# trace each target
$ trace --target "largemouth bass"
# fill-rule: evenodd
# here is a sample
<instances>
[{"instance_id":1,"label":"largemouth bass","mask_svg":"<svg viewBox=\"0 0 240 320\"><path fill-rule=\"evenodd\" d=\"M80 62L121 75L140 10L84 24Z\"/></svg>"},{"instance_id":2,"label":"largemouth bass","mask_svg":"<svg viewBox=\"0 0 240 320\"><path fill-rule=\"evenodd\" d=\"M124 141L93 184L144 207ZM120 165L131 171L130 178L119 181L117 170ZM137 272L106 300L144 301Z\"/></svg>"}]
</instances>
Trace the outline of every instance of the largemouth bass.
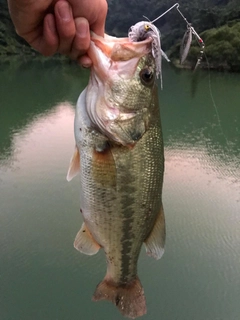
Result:
<instances>
[{"instance_id":1,"label":"largemouth bass","mask_svg":"<svg viewBox=\"0 0 240 320\"><path fill-rule=\"evenodd\" d=\"M148 38L139 42L131 42L128 38L100 37L93 34L88 54L93 62L89 83L87 87L81 94L77 103L74 126L76 145L76 149L70 163L67 180L71 180L79 171L80 175L80 211L84 220L83 224L75 239L74 245L76 249L83 253L90 255L96 254L101 247L105 251L107 262L107 272L105 278L97 287L92 300L111 300L125 317L135 318L146 313L146 303L143 289L137 274L137 262L143 242L146 248L147 254L157 259L161 258L164 250L165 236L165 222L162 203L162 192L164 165L163 143L156 80L156 67L155 60L152 54L152 39Z\"/></svg>"}]
</instances>

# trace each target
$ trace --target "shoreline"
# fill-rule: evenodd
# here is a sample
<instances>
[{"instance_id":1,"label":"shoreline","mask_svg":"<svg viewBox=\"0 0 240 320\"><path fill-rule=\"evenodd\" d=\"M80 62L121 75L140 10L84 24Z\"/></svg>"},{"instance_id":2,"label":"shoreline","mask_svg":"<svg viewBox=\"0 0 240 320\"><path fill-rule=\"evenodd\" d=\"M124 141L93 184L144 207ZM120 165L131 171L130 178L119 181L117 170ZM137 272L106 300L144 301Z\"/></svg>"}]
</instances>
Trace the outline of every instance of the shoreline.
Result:
<instances>
[{"instance_id":1,"label":"shoreline","mask_svg":"<svg viewBox=\"0 0 240 320\"><path fill-rule=\"evenodd\" d=\"M19 65L24 64L31 63L54 64L54 63L59 64L65 64L78 63L74 61L67 57L59 54L49 57L45 57L38 53L33 52L30 54L10 54L12 55L6 54L0 54L0 63L4 65L5 64L18 63ZM204 70L215 71L219 72L240 73L239 71L235 71L230 69L229 65L217 65L213 66L206 61L202 61L198 68ZM178 59L173 59L169 62L177 69L190 70L194 70L196 63L193 64L192 62L186 61L181 65Z\"/></svg>"}]
</instances>

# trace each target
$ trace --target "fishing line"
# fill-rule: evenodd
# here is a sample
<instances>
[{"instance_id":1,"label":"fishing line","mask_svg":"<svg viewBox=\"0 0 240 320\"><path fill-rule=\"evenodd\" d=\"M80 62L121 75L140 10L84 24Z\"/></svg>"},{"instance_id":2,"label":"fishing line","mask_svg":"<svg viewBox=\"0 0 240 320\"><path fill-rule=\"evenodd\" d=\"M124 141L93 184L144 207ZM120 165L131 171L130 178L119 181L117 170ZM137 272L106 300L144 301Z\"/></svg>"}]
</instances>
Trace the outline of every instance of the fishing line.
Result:
<instances>
[{"instance_id":1,"label":"fishing line","mask_svg":"<svg viewBox=\"0 0 240 320\"><path fill-rule=\"evenodd\" d=\"M199 56L195 66L194 71L195 71L200 64L202 60L202 59L204 55L207 64L208 74L208 83L210 96L215 112L217 119L218 125L220 128L223 137L224 137L228 150L230 148L227 137L224 133L221 123L220 117L215 99L214 98L212 87L210 72L210 65L206 54L204 51L205 45L202 39L193 27L188 21L179 8L179 3L175 3L175 4L159 16L150 22L152 23L156 22L158 20L173 9L176 8L176 9L183 19L186 22L187 26L194 36L195 36L199 46L201 47L200 56ZM191 42L193 40L187 39ZM146 16L145 19L146 17L149 22L149 20ZM185 52L186 54L189 52Z\"/></svg>"},{"instance_id":2,"label":"fishing line","mask_svg":"<svg viewBox=\"0 0 240 320\"><path fill-rule=\"evenodd\" d=\"M220 116L219 114L217 105L215 100L214 97L212 89L211 75L210 72L210 65L206 54L204 51L204 56L206 60L207 64L208 72L208 81L209 91L213 106L214 106L215 111L217 119L218 124L221 131L221 133L225 140L228 151L230 150L230 146L228 142L228 140L225 134L224 133L221 123Z\"/></svg>"},{"instance_id":3,"label":"fishing line","mask_svg":"<svg viewBox=\"0 0 240 320\"><path fill-rule=\"evenodd\" d=\"M144 18L151 23L152 23L150 20L147 16L143 15Z\"/></svg>"}]
</instances>

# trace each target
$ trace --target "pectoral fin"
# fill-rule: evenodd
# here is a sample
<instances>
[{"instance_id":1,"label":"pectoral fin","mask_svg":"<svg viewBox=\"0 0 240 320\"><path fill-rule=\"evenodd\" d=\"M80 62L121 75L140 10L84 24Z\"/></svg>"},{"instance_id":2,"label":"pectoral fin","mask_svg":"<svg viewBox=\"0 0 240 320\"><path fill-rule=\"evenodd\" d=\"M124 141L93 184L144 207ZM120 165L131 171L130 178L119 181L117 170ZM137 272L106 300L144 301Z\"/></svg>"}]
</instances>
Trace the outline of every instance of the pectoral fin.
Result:
<instances>
[{"instance_id":1,"label":"pectoral fin","mask_svg":"<svg viewBox=\"0 0 240 320\"><path fill-rule=\"evenodd\" d=\"M80 155L77 147L75 147L75 150L73 155L70 161L70 163L66 179L68 180L66 181L70 181L79 173L80 169Z\"/></svg>"},{"instance_id":2,"label":"pectoral fin","mask_svg":"<svg viewBox=\"0 0 240 320\"><path fill-rule=\"evenodd\" d=\"M94 179L96 183L103 185L105 187L109 187L111 188L116 186L116 168L115 161L112 154L111 149L108 145L103 151L99 152L95 150L94 150L93 154L92 169L92 174Z\"/></svg>"},{"instance_id":3,"label":"pectoral fin","mask_svg":"<svg viewBox=\"0 0 240 320\"><path fill-rule=\"evenodd\" d=\"M165 219L164 215L163 206L161 206L161 208L156 220L156 221L151 233L145 241L146 253L150 256L151 256L157 260L161 258L164 252L165 238L166 234L165 227Z\"/></svg>"},{"instance_id":4,"label":"pectoral fin","mask_svg":"<svg viewBox=\"0 0 240 320\"><path fill-rule=\"evenodd\" d=\"M96 242L92 236L92 235L85 224L86 223L83 223L81 228L77 234L74 243L74 247L79 251L83 253L88 255L92 255L96 254L99 250L100 249L100 245Z\"/></svg>"}]
</instances>

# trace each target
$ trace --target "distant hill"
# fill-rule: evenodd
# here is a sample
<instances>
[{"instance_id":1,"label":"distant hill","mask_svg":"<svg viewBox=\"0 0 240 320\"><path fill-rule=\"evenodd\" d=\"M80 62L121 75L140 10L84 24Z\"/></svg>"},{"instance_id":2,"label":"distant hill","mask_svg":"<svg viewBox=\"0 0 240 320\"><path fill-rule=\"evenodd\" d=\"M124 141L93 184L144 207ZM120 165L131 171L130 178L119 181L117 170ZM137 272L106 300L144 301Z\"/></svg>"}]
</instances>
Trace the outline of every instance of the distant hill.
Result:
<instances>
[{"instance_id":1,"label":"distant hill","mask_svg":"<svg viewBox=\"0 0 240 320\"><path fill-rule=\"evenodd\" d=\"M203 39L206 43L206 53L210 58L213 68L218 68L219 62L222 68L225 64L230 71L239 71L238 62L238 56L240 56L239 45L239 31L238 26L232 28L240 19L240 0L183 0L179 2L181 11L192 24L197 32L202 34ZM119 36L126 36L128 31L129 27L139 21L144 20L143 15L147 16L150 20L154 19L173 5L176 1L162 0L108 0L109 8L106 25L106 32L112 35ZM14 56L19 56L23 57L30 56L35 58L41 56L31 48L26 42L16 35L15 31L10 19L7 7L7 0L0 0L0 59L10 59ZM186 24L179 14L176 10L173 10L156 22L156 26L160 29L161 33L163 50L175 59L177 56L177 49L182 38L186 30ZM232 56L231 65L229 68L228 62L224 64L216 55ZM197 52L197 48L193 47L190 52L189 61L196 59ZM213 34L214 32L218 35L210 38L209 34ZM234 42L232 38L234 32Z\"/></svg>"},{"instance_id":2,"label":"distant hill","mask_svg":"<svg viewBox=\"0 0 240 320\"><path fill-rule=\"evenodd\" d=\"M201 32L208 29L220 27L228 22L236 19L240 19L240 0L182 0L178 1L180 9L186 17L194 26L197 31ZM109 6L109 13L107 19L107 31L117 35L120 33L127 33L129 26L144 19L143 14L151 20L152 20L164 12L177 2L176 1L162 0L144 0L140 1L134 0L108 0ZM155 23L160 30L162 30L163 37L169 37L172 39L178 38L179 31L181 35L181 30L185 30L185 24L175 8Z\"/></svg>"}]
</instances>

